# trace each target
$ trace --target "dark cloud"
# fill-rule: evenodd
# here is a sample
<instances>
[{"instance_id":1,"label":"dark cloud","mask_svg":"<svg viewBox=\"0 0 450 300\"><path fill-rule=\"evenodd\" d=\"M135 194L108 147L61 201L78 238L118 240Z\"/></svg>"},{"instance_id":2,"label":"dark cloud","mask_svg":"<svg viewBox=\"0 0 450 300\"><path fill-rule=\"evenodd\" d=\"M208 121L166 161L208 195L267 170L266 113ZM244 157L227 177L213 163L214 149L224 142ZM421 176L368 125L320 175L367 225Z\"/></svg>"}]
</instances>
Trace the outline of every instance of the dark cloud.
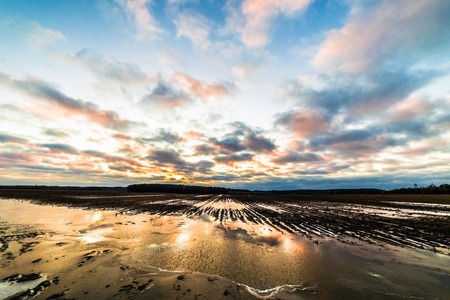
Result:
<instances>
[{"instance_id":1,"label":"dark cloud","mask_svg":"<svg viewBox=\"0 0 450 300\"><path fill-rule=\"evenodd\" d=\"M143 97L141 101L144 104L152 104L157 106L163 109L169 109L181 106L189 102L190 98L184 92L178 91L173 88L167 83L160 80L154 89L148 94Z\"/></svg>"},{"instance_id":2,"label":"dark cloud","mask_svg":"<svg viewBox=\"0 0 450 300\"><path fill-rule=\"evenodd\" d=\"M0 153L0 158L2 158L2 160L15 161L24 161L29 162L34 161L33 156L33 155L29 153L11 152L2 152L4 153Z\"/></svg>"},{"instance_id":3,"label":"dark cloud","mask_svg":"<svg viewBox=\"0 0 450 300\"><path fill-rule=\"evenodd\" d=\"M299 105L304 105L313 109L325 110L329 114L334 115L342 110L351 108L359 110L360 114L369 113L376 113L402 100L416 90L428 84L434 79L444 75L444 73L435 71L428 71L414 72L402 69L393 71L376 70L370 73L362 75L358 77L351 77L337 78L321 75L317 78L323 82L324 87L320 89L316 89L308 85L293 80L286 89L286 95L290 98L296 100Z\"/></svg>"},{"instance_id":4,"label":"dark cloud","mask_svg":"<svg viewBox=\"0 0 450 300\"><path fill-rule=\"evenodd\" d=\"M91 156L100 157L102 158L108 155L109 154L104 153L100 151L94 150L86 150L84 151L83 152L83 153Z\"/></svg>"},{"instance_id":5,"label":"dark cloud","mask_svg":"<svg viewBox=\"0 0 450 300\"><path fill-rule=\"evenodd\" d=\"M155 136L150 138L139 138L136 140L142 143L155 142L165 142L169 144L174 144L183 140L183 138L181 137L176 133L169 131L171 130L160 129L159 133Z\"/></svg>"},{"instance_id":6,"label":"dark cloud","mask_svg":"<svg viewBox=\"0 0 450 300\"><path fill-rule=\"evenodd\" d=\"M111 170L119 171L121 172L134 171L134 168L130 166L124 165L110 165L107 167Z\"/></svg>"},{"instance_id":7,"label":"dark cloud","mask_svg":"<svg viewBox=\"0 0 450 300\"><path fill-rule=\"evenodd\" d=\"M198 155L214 155L216 152L216 147L212 146L208 144L202 144L200 145L196 145L195 148L195 154Z\"/></svg>"},{"instance_id":8,"label":"dark cloud","mask_svg":"<svg viewBox=\"0 0 450 300\"><path fill-rule=\"evenodd\" d=\"M174 150L171 149L167 150L157 149L153 149L147 159L156 161L157 162L161 164L163 164L184 165L185 161L180 157L179 153Z\"/></svg>"},{"instance_id":9,"label":"dark cloud","mask_svg":"<svg viewBox=\"0 0 450 300\"><path fill-rule=\"evenodd\" d=\"M25 144L29 142L26 139L14 136L8 134L4 134L0 133L0 143L14 143Z\"/></svg>"},{"instance_id":10,"label":"dark cloud","mask_svg":"<svg viewBox=\"0 0 450 300\"><path fill-rule=\"evenodd\" d=\"M230 164L230 163L246 161L250 161L252 160L254 155L250 153L243 153L241 154L234 154L218 156L215 157L215 161L219 163Z\"/></svg>"},{"instance_id":11,"label":"dark cloud","mask_svg":"<svg viewBox=\"0 0 450 300\"><path fill-rule=\"evenodd\" d=\"M46 129L42 131L43 134L55 137L61 138L68 137L69 135L69 134L63 131L55 129L49 128Z\"/></svg>"},{"instance_id":12,"label":"dark cloud","mask_svg":"<svg viewBox=\"0 0 450 300\"><path fill-rule=\"evenodd\" d=\"M242 122L237 121L232 123L231 123L228 125L232 128L233 132L228 135L230 136L236 137L240 136L244 136L246 134L254 132L249 126Z\"/></svg>"},{"instance_id":13,"label":"dark cloud","mask_svg":"<svg viewBox=\"0 0 450 300\"><path fill-rule=\"evenodd\" d=\"M272 160L274 161L273 162L277 164L298 163L309 162L313 162L322 161L323 159L321 156L314 153L303 153L289 152L281 155Z\"/></svg>"},{"instance_id":14,"label":"dark cloud","mask_svg":"<svg viewBox=\"0 0 450 300\"><path fill-rule=\"evenodd\" d=\"M193 163L187 162L182 166L178 167L180 171L189 172L197 172L201 174L206 174L211 173L211 168L215 166L215 164L213 161L203 160L201 161L195 162Z\"/></svg>"},{"instance_id":15,"label":"dark cloud","mask_svg":"<svg viewBox=\"0 0 450 300\"><path fill-rule=\"evenodd\" d=\"M51 143L49 144L41 144L41 148L42 147L48 148L51 152L58 153L79 154L79 150L74 147L70 145L57 143Z\"/></svg>"},{"instance_id":16,"label":"dark cloud","mask_svg":"<svg viewBox=\"0 0 450 300\"><path fill-rule=\"evenodd\" d=\"M63 171L67 170L66 168L58 167L54 167L38 165L22 164L15 164L11 166L21 168L28 169L28 171L33 170L31 171L46 173L51 173Z\"/></svg>"},{"instance_id":17,"label":"dark cloud","mask_svg":"<svg viewBox=\"0 0 450 300\"><path fill-rule=\"evenodd\" d=\"M178 152L171 149L166 150L160 149L153 149L150 155L146 157L148 159L152 161L156 161L160 165L172 165L177 171L186 173L195 172L202 173L204 174L209 173L211 168L215 166L214 162L206 160L195 162L188 162L183 159Z\"/></svg>"},{"instance_id":18,"label":"dark cloud","mask_svg":"<svg viewBox=\"0 0 450 300\"><path fill-rule=\"evenodd\" d=\"M244 145L249 149L255 152L261 153L262 152L272 152L276 147L274 143L260 134L253 133L249 133L244 139Z\"/></svg>"},{"instance_id":19,"label":"dark cloud","mask_svg":"<svg viewBox=\"0 0 450 300\"><path fill-rule=\"evenodd\" d=\"M373 132L368 130L351 130L345 131L330 134L316 138L311 140L310 145L313 147L321 147L325 146L326 147L334 144L341 143L350 143L368 141L366 140L373 139L377 134L377 132Z\"/></svg>"},{"instance_id":20,"label":"dark cloud","mask_svg":"<svg viewBox=\"0 0 450 300\"><path fill-rule=\"evenodd\" d=\"M220 153L225 154L229 154L242 151L246 149L246 148L243 144L242 140L241 140L236 137L231 137L222 140L218 140L214 138L209 139L209 142L216 146L219 150Z\"/></svg>"}]
</instances>

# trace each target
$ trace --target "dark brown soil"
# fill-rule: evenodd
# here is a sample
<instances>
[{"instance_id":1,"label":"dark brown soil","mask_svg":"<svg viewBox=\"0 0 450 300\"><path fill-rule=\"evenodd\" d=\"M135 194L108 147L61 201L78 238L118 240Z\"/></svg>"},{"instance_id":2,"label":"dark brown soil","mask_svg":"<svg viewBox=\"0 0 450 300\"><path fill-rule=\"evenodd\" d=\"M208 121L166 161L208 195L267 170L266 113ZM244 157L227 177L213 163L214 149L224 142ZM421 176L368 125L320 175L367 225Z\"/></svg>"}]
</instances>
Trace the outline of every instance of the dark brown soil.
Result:
<instances>
[{"instance_id":1,"label":"dark brown soil","mask_svg":"<svg viewBox=\"0 0 450 300\"><path fill-rule=\"evenodd\" d=\"M120 213L144 213L165 215L170 214L198 215L207 214L221 222L228 219L265 224L282 231L306 236L314 241L329 237L345 241L348 236L372 243L385 243L401 246L407 246L447 253L450 248L450 195L342 195L322 195L241 194L216 196L210 195L155 194L131 193L118 191L22 190L0 190L0 198L29 199L36 203L95 209L109 209L116 210ZM208 205L200 206L205 200L211 203L232 201L241 204L241 209L218 209Z\"/></svg>"}]
</instances>

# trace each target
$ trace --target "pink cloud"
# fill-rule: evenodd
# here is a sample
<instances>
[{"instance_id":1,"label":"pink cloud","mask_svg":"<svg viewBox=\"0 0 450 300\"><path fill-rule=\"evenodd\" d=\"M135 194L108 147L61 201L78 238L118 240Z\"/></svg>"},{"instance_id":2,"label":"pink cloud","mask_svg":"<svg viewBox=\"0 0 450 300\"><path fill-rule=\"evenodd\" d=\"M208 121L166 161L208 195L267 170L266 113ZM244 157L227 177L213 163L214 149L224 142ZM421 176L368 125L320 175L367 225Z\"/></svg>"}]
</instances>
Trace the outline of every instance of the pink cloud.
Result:
<instances>
[{"instance_id":1,"label":"pink cloud","mask_svg":"<svg viewBox=\"0 0 450 300\"><path fill-rule=\"evenodd\" d=\"M401 151L400 154L409 156L412 155L414 156L419 155L425 155L429 153L438 151L439 148L444 149L448 146L448 142L446 139L442 138L436 138L424 141L423 141L408 148Z\"/></svg>"},{"instance_id":2,"label":"pink cloud","mask_svg":"<svg viewBox=\"0 0 450 300\"><path fill-rule=\"evenodd\" d=\"M315 134L320 133L326 130L329 126L329 121L324 115L319 112L311 110L302 109L290 112L289 112L282 115L278 118L277 123L286 126L292 133L295 137L302 138L306 138Z\"/></svg>"},{"instance_id":3,"label":"pink cloud","mask_svg":"<svg viewBox=\"0 0 450 300\"><path fill-rule=\"evenodd\" d=\"M434 105L425 99L415 97L417 98L407 98L393 106L388 110L389 118L394 122L404 122L413 119L419 115L423 114L429 111L434 108Z\"/></svg>"},{"instance_id":4,"label":"pink cloud","mask_svg":"<svg viewBox=\"0 0 450 300\"><path fill-rule=\"evenodd\" d=\"M204 82L191 77L179 71L174 71L173 74L175 81L179 83L185 91L203 100L214 100L229 94L230 92L228 88L224 84L218 83L217 84L209 83Z\"/></svg>"},{"instance_id":5,"label":"pink cloud","mask_svg":"<svg viewBox=\"0 0 450 300\"><path fill-rule=\"evenodd\" d=\"M237 75L245 78L252 74L253 70L254 72L254 67L251 63L247 62L245 62L233 67L232 72Z\"/></svg>"},{"instance_id":6,"label":"pink cloud","mask_svg":"<svg viewBox=\"0 0 450 300\"><path fill-rule=\"evenodd\" d=\"M347 22L341 29L334 29L328 32L325 40L320 47L312 62L314 67L320 71L329 72L338 72L359 73L373 66L399 48L403 48L408 51L431 36L436 28L436 17L439 13L441 7L446 4L447 0L420 0L414 1L402 0L400 1L384 1L377 8L356 9Z\"/></svg>"},{"instance_id":7,"label":"pink cloud","mask_svg":"<svg viewBox=\"0 0 450 300\"><path fill-rule=\"evenodd\" d=\"M255 47L266 46L269 42L269 30L273 20L278 14L291 15L308 6L311 0L245 0L242 5L242 13L245 19L245 25L242 31L242 41L248 46Z\"/></svg>"},{"instance_id":8,"label":"pink cloud","mask_svg":"<svg viewBox=\"0 0 450 300\"><path fill-rule=\"evenodd\" d=\"M5 74L0 73L0 83L13 88L34 99L42 101L39 103L34 103L30 106L30 110L35 114L43 118L51 120L66 118L80 117L107 127L120 128L124 128L129 126L133 123L122 118L114 111L104 110L93 103L71 98L52 85L48 83L32 77L24 80L15 80Z\"/></svg>"}]
</instances>

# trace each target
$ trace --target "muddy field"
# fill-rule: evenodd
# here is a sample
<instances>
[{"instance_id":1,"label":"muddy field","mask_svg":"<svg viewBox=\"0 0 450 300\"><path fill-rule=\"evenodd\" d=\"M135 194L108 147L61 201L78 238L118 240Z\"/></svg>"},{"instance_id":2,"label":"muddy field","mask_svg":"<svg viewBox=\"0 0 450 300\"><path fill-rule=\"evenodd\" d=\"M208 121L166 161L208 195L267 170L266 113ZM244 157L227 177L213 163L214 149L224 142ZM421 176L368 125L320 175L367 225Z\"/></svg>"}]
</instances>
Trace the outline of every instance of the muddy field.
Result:
<instances>
[{"instance_id":1,"label":"muddy field","mask_svg":"<svg viewBox=\"0 0 450 300\"><path fill-rule=\"evenodd\" d=\"M445 299L450 293L450 197L443 195L281 195L257 194L225 195L133 194L124 192L78 191L1 190L0 199L0 299L277 299Z\"/></svg>"},{"instance_id":2,"label":"muddy field","mask_svg":"<svg viewBox=\"0 0 450 300\"><path fill-rule=\"evenodd\" d=\"M305 236L317 243L325 236L345 241L348 236L370 243L380 242L395 245L413 247L450 254L450 195L278 195L274 194L230 195L194 195L166 194L150 194L118 192L15 190L5 190L0 193L2 197L22 199L30 199L37 203L96 209L112 209L128 213L149 213L147 214L198 216L202 214L208 214L220 223L238 220L245 223L265 224L281 232L286 232Z\"/></svg>"}]
</instances>

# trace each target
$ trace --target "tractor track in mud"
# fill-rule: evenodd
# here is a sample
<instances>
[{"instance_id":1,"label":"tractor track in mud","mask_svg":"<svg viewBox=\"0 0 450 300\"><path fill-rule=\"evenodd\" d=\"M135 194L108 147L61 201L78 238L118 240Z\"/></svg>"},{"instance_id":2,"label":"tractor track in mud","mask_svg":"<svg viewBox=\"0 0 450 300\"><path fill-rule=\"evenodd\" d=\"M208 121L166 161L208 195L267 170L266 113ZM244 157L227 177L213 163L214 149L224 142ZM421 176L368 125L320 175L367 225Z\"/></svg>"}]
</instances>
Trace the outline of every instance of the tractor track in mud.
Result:
<instances>
[{"instance_id":1,"label":"tractor track in mud","mask_svg":"<svg viewBox=\"0 0 450 300\"><path fill-rule=\"evenodd\" d=\"M450 196L413 198L408 195L389 195L385 196L361 195L321 195L320 197L304 195L253 195L249 194L225 195L189 195L167 194L132 194L123 192L107 193L78 193L80 191L55 193L55 191L11 191L0 196L19 199L28 199L41 204L61 205L91 209L110 209L129 214L142 213L165 215L185 215L189 217L208 215L215 221L225 225L229 222L251 223L264 225L282 233L286 232L297 235L302 235L317 243L322 239L330 238L345 241L348 237L372 244L391 244L397 246L405 246L450 254Z\"/></svg>"}]
</instances>

